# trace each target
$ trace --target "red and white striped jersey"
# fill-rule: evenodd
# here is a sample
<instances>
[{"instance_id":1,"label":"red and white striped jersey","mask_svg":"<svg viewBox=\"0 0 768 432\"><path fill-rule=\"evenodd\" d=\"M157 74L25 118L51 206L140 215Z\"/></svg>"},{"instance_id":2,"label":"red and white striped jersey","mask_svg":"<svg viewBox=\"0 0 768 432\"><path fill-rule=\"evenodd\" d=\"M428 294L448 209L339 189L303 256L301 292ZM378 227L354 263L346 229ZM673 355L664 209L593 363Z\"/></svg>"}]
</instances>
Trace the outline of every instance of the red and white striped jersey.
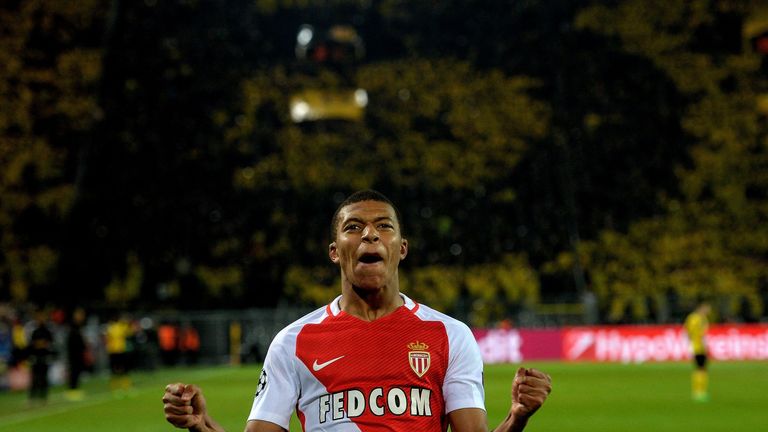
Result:
<instances>
[{"instance_id":1,"label":"red and white striped jersey","mask_svg":"<svg viewBox=\"0 0 768 432\"><path fill-rule=\"evenodd\" d=\"M477 344L469 328L461 322L423 305L418 304L402 294L405 304L387 316L370 322L359 319L339 310L339 297L330 304L307 315L283 329L274 339L267 354L249 419L270 421L288 430L291 414L295 409L305 431L408 431L435 432L448 430L446 414L460 408L484 408L484 392L482 378L482 361Z\"/></svg>"}]
</instances>

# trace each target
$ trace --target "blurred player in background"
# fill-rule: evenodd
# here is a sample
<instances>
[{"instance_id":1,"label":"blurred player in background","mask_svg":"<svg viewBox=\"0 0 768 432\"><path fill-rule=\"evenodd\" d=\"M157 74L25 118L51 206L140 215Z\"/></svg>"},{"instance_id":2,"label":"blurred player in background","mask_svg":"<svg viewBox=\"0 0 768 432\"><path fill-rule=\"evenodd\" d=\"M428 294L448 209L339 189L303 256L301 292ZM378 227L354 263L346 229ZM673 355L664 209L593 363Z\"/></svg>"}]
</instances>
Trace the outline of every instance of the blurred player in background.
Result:
<instances>
[{"instance_id":1,"label":"blurred player in background","mask_svg":"<svg viewBox=\"0 0 768 432\"><path fill-rule=\"evenodd\" d=\"M687 316L684 325L689 340L690 340L694 363L694 369L691 380L692 388L692 397L695 401L704 402L709 401L708 383L706 335L709 324L708 317L711 311L711 306L706 302L701 302L694 311Z\"/></svg>"},{"instance_id":2,"label":"blurred player in background","mask_svg":"<svg viewBox=\"0 0 768 432\"><path fill-rule=\"evenodd\" d=\"M483 365L478 346L470 330L465 324L410 299L399 291L398 266L408 253L408 241L402 237L399 213L389 199L376 191L360 191L350 196L338 207L331 224L333 242L329 246L329 259L341 269L341 295L328 305L309 314L283 329L274 339L267 354L246 428L246 432L279 432L288 430L294 408L305 431L394 431L443 432L450 426L453 432L483 432L488 430L484 400ZM506 418L496 432L521 431L551 392L551 378L539 370L519 368L512 385L512 403ZM166 419L175 426L193 431L223 431L207 413L201 388L176 382L167 386L163 399Z\"/></svg>"}]
</instances>

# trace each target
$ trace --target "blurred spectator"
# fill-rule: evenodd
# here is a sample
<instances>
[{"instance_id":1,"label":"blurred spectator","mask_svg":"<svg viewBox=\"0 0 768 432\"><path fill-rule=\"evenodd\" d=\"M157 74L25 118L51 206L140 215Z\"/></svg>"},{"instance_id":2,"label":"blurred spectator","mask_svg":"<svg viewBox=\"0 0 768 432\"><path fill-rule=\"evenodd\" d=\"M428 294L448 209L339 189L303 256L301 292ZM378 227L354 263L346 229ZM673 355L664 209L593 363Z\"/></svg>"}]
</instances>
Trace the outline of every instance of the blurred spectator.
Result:
<instances>
[{"instance_id":1,"label":"blurred spectator","mask_svg":"<svg viewBox=\"0 0 768 432\"><path fill-rule=\"evenodd\" d=\"M86 315L84 309L78 308L73 311L70 321L70 324L66 342L67 354L68 376L68 390L65 396L71 400L81 400L84 396L79 386L81 373L86 369L88 361L88 351L86 343L82 333L82 327L84 324Z\"/></svg>"},{"instance_id":2,"label":"blurred spectator","mask_svg":"<svg viewBox=\"0 0 768 432\"><path fill-rule=\"evenodd\" d=\"M50 320L56 325L62 325L66 323L67 316L65 311L64 310L60 308L55 308L57 309L52 310L50 314Z\"/></svg>"},{"instance_id":3,"label":"blurred spectator","mask_svg":"<svg viewBox=\"0 0 768 432\"><path fill-rule=\"evenodd\" d=\"M27 358L28 356L27 347L27 335L25 327L21 319L17 315L11 317L11 352L8 364L9 369L8 374L8 384L11 390L16 390L29 389L30 381Z\"/></svg>"},{"instance_id":4,"label":"blurred spectator","mask_svg":"<svg viewBox=\"0 0 768 432\"><path fill-rule=\"evenodd\" d=\"M12 342L11 359L9 363L11 367L15 367L19 365L27 359L27 338L25 329L21 319L17 317L12 326Z\"/></svg>"},{"instance_id":5,"label":"blurred spectator","mask_svg":"<svg viewBox=\"0 0 768 432\"><path fill-rule=\"evenodd\" d=\"M180 341L180 350L184 358L186 364L191 365L197 364L200 348L200 338L197 329L189 323L186 323L181 330L179 341Z\"/></svg>"},{"instance_id":6,"label":"blurred spectator","mask_svg":"<svg viewBox=\"0 0 768 432\"><path fill-rule=\"evenodd\" d=\"M125 318L125 321L129 329L126 341L126 370L129 371L136 369L140 361L139 357L141 354L141 346L143 337L140 333L140 328L138 320Z\"/></svg>"},{"instance_id":7,"label":"blurred spectator","mask_svg":"<svg viewBox=\"0 0 768 432\"><path fill-rule=\"evenodd\" d=\"M9 367L12 345L11 337L12 331L12 324L9 316L0 312L0 391L6 389L8 386L7 374Z\"/></svg>"},{"instance_id":8,"label":"blurred spectator","mask_svg":"<svg viewBox=\"0 0 768 432\"><path fill-rule=\"evenodd\" d=\"M599 318L598 301L597 297L593 291L588 289L583 292L581 297L581 301L584 308L584 323L592 325L599 323Z\"/></svg>"},{"instance_id":9,"label":"blurred spectator","mask_svg":"<svg viewBox=\"0 0 768 432\"><path fill-rule=\"evenodd\" d=\"M152 319L148 317L144 317L139 320L135 340L136 342L135 351L137 358L136 366L143 370L153 370L157 368L158 357L159 353L158 340L157 332L154 327L154 323Z\"/></svg>"},{"instance_id":10,"label":"blurred spectator","mask_svg":"<svg viewBox=\"0 0 768 432\"><path fill-rule=\"evenodd\" d=\"M131 382L128 374L130 361L129 356L128 341L131 336L132 331L131 324L126 317L115 317L108 322L106 330L106 350L108 355L111 375L110 384L111 388L118 396L131 389Z\"/></svg>"},{"instance_id":11,"label":"blurred spectator","mask_svg":"<svg viewBox=\"0 0 768 432\"><path fill-rule=\"evenodd\" d=\"M33 404L46 403L49 389L48 373L50 365L54 355L53 347L53 335L46 323L47 318L44 311L38 311L35 317L36 325L31 334L29 345L29 359L31 367L32 379L30 390L30 399Z\"/></svg>"},{"instance_id":12,"label":"blurred spectator","mask_svg":"<svg viewBox=\"0 0 768 432\"><path fill-rule=\"evenodd\" d=\"M179 329L177 325L167 322L160 325L158 329L158 337L162 361L165 366L173 366L177 363L179 355Z\"/></svg>"},{"instance_id":13,"label":"blurred spectator","mask_svg":"<svg viewBox=\"0 0 768 432\"><path fill-rule=\"evenodd\" d=\"M513 322L511 318L505 318L498 322L496 327L499 329L504 330L511 330L514 326Z\"/></svg>"}]
</instances>

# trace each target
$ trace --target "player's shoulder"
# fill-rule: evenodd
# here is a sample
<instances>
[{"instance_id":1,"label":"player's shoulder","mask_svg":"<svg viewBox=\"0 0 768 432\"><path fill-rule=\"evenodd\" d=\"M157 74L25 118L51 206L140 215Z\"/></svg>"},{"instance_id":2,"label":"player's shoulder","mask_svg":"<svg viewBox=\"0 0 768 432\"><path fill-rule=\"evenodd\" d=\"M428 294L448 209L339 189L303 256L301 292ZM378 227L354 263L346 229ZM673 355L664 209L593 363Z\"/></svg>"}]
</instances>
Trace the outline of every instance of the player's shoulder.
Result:
<instances>
[{"instance_id":1,"label":"player's shoulder","mask_svg":"<svg viewBox=\"0 0 768 432\"><path fill-rule=\"evenodd\" d=\"M470 334L471 332L470 328L463 322L445 313L441 312L426 305L419 303L417 308L415 309L414 314L420 319L424 321L437 321L443 323L449 333L456 332Z\"/></svg>"},{"instance_id":2,"label":"player's shoulder","mask_svg":"<svg viewBox=\"0 0 768 432\"><path fill-rule=\"evenodd\" d=\"M303 327L309 324L314 324L322 322L328 315L327 306L323 306L305 315L284 327L274 338L272 344L275 345L289 344L295 342L296 337Z\"/></svg>"}]
</instances>

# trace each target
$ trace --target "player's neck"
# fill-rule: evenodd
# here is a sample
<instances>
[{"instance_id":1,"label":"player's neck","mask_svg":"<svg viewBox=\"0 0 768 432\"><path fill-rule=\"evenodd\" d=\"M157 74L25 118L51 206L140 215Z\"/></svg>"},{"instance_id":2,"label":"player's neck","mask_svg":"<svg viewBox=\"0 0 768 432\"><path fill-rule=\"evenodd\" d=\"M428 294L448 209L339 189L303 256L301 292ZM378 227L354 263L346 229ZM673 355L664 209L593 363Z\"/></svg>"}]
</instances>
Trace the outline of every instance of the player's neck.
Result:
<instances>
[{"instance_id":1,"label":"player's neck","mask_svg":"<svg viewBox=\"0 0 768 432\"><path fill-rule=\"evenodd\" d=\"M366 321L373 321L383 317L393 312L405 303L400 295L398 287L383 287L377 290L363 289L352 286L342 288L342 296L340 300L340 309L346 313Z\"/></svg>"}]
</instances>

